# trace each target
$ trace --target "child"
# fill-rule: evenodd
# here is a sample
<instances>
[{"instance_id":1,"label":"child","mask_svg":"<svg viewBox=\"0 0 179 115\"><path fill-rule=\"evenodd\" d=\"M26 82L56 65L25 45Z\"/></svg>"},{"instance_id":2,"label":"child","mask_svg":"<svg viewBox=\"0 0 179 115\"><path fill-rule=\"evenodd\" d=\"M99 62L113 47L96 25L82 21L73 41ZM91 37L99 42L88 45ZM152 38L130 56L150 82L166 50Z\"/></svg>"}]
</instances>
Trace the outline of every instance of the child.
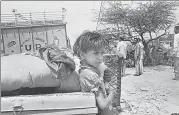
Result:
<instances>
[{"instance_id":1,"label":"child","mask_svg":"<svg viewBox=\"0 0 179 115\"><path fill-rule=\"evenodd\" d=\"M74 54L78 56L80 59L81 60L80 63L81 64L79 72L80 78L80 83L82 92L93 92L95 95L97 103L97 105L99 108L99 114L102 115L115 115L115 112L109 109L109 105L111 104L114 94L114 91L109 91L109 92L108 96L106 96L106 92L103 77L100 76L100 72L98 68L102 62L104 50L107 43L100 33L87 31L82 34L82 35L78 37L75 43L73 48Z\"/></svg>"}]
</instances>

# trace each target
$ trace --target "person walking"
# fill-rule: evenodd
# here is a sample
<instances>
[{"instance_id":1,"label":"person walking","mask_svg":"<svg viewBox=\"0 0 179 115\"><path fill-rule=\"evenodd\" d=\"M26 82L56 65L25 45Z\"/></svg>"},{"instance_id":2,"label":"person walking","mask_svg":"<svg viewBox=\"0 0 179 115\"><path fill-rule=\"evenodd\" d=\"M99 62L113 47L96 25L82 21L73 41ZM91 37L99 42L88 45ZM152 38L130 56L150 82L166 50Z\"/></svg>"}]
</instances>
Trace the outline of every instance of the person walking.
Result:
<instances>
[{"instance_id":1,"label":"person walking","mask_svg":"<svg viewBox=\"0 0 179 115\"><path fill-rule=\"evenodd\" d=\"M125 42L123 37L121 37L117 46L117 50L119 51L120 56L122 56L121 69L121 76L125 76L126 62L125 62L127 54L127 43Z\"/></svg>"},{"instance_id":2,"label":"person walking","mask_svg":"<svg viewBox=\"0 0 179 115\"><path fill-rule=\"evenodd\" d=\"M135 76L139 76L139 75L143 74L143 56L144 52L143 48L144 48L143 44L142 44L140 39L139 38L135 38L136 42L135 49L135 55L134 53L135 61L135 67L136 71Z\"/></svg>"},{"instance_id":3,"label":"person walking","mask_svg":"<svg viewBox=\"0 0 179 115\"><path fill-rule=\"evenodd\" d=\"M174 27L174 34L175 32L174 39L174 46L173 50L174 60L174 70L175 78L174 76L173 80L179 80L179 25L178 25Z\"/></svg>"}]
</instances>

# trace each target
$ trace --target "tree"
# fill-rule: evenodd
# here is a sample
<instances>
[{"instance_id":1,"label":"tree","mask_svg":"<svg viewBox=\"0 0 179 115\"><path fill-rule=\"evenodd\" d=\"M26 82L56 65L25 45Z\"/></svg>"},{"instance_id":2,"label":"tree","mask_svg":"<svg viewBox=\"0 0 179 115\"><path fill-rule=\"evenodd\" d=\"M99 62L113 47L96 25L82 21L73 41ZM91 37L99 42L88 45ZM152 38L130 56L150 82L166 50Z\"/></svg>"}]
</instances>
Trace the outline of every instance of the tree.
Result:
<instances>
[{"instance_id":1,"label":"tree","mask_svg":"<svg viewBox=\"0 0 179 115\"><path fill-rule=\"evenodd\" d=\"M120 34L124 34L120 32L125 30L128 35L128 36L132 38L135 34L139 35L142 40L143 43L146 56L145 60L148 60L153 61L153 59L150 53L150 50L148 46L151 41L156 40L167 34L167 31L169 28L175 21L174 11L179 4L179 2L159 1L151 1L153 2L140 3L137 4L137 7L133 8L130 6L125 6L120 2L115 2L111 3L111 7L108 7L108 9L102 12L102 16L98 19L102 22L106 22L104 23L116 25L118 33L118 37L117 35L118 38ZM148 33L150 37L149 41L146 39L144 35ZM160 33L162 34L157 34Z\"/></svg>"},{"instance_id":2,"label":"tree","mask_svg":"<svg viewBox=\"0 0 179 115\"><path fill-rule=\"evenodd\" d=\"M123 8L123 7L122 3L120 1L116 2L118 1L111 2L107 1L103 1L101 4L100 13L98 17L97 16L97 21L101 23L100 24L104 27L105 27L105 29L103 28L102 32L106 33L106 32L112 35L115 39L119 39L121 37L125 36L127 34L131 34L128 30L126 33L126 29L129 29L129 27L124 24L125 22L125 17L127 16L125 16L127 12L125 10L127 9Z\"/></svg>"}]
</instances>

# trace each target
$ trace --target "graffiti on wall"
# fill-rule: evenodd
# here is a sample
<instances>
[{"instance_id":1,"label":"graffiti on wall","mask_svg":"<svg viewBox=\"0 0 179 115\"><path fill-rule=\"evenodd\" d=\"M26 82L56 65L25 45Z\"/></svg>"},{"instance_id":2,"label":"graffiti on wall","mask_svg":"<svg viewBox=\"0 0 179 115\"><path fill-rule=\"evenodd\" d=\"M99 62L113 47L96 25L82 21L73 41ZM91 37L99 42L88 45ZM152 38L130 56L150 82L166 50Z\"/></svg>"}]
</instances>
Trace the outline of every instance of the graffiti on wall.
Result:
<instances>
[{"instance_id":1,"label":"graffiti on wall","mask_svg":"<svg viewBox=\"0 0 179 115\"><path fill-rule=\"evenodd\" d=\"M37 43L33 44L35 45L35 50L39 50L43 45L44 44L46 44L44 40L42 38L34 37L34 40L41 42L42 43Z\"/></svg>"},{"instance_id":2,"label":"graffiti on wall","mask_svg":"<svg viewBox=\"0 0 179 115\"><path fill-rule=\"evenodd\" d=\"M32 32L33 36L34 44L35 51L39 50L39 49L47 44L46 36L46 32L44 28L34 28L32 29L33 33Z\"/></svg>"},{"instance_id":3,"label":"graffiti on wall","mask_svg":"<svg viewBox=\"0 0 179 115\"><path fill-rule=\"evenodd\" d=\"M60 48L65 47L66 49L67 45L67 41L66 34L65 26L61 26L59 27L49 27L47 30L48 45L49 44L54 44Z\"/></svg>"},{"instance_id":4,"label":"graffiti on wall","mask_svg":"<svg viewBox=\"0 0 179 115\"><path fill-rule=\"evenodd\" d=\"M20 40L21 42L21 47L22 53L27 52L33 52L33 47L32 34L31 30L27 28L28 29L19 29Z\"/></svg>"},{"instance_id":5,"label":"graffiti on wall","mask_svg":"<svg viewBox=\"0 0 179 115\"><path fill-rule=\"evenodd\" d=\"M13 30L12 29L7 31L2 31L3 33L2 32L3 40L4 44L3 42L5 48L4 51L6 54L13 54L20 53L20 52L19 37L17 31L16 33L17 29Z\"/></svg>"},{"instance_id":6,"label":"graffiti on wall","mask_svg":"<svg viewBox=\"0 0 179 115\"><path fill-rule=\"evenodd\" d=\"M52 31L53 39L53 44L54 44L59 47L59 40L55 33L53 32L55 31Z\"/></svg>"},{"instance_id":7,"label":"graffiti on wall","mask_svg":"<svg viewBox=\"0 0 179 115\"><path fill-rule=\"evenodd\" d=\"M7 48L9 48L17 44L16 43L15 41L12 41L7 44Z\"/></svg>"},{"instance_id":8,"label":"graffiti on wall","mask_svg":"<svg viewBox=\"0 0 179 115\"><path fill-rule=\"evenodd\" d=\"M46 42L43 38L38 37L34 36L36 37L30 38L28 38L23 41L21 45L24 46L24 50L29 51L31 51L33 48L34 46L35 50L38 50L47 43ZM30 41L31 43L33 38L34 42L34 44L29 44Z\"/></svg>"},{"instance_id":9,"label":"graffiti on wall","mask_svg":"<svg viewBox=\"0 0 179 115\"><path fill-rule=\"evenodd\" d=\"M32 40L30 39L32 38L30 38L26 39L26 40L22 42L21 46L23 47L24 45L24 49L27 51L33 50L32 49L32 45L26 44L27 43Z\"/></svg>"},{"instance_id":10,"label":"graffiti on wall","mask_svg":"<svg viewBox=\"0 0 179 115\"><path fill-rule=\"evenodd\" d=\"M47 44L54 44L58 46L59 48L63 47L67 47L66 33L65 26L51 26L49 27L34 27L20 28L2 29L2 31L1 38L4 40L1 40L1 55L2 53L7 54L13 54L33 52L39 50L39 49ZM4 47L4 51L3 49Z\"/></svg>"}]
</instances>

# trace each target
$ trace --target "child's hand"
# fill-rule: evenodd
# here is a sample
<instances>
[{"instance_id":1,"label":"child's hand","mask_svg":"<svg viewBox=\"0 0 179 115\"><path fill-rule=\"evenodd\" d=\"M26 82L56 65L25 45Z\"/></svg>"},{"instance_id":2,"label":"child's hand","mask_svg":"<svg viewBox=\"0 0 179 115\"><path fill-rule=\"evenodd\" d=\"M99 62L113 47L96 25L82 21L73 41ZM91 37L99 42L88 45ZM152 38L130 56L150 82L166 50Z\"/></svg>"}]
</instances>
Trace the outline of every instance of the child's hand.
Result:
<instances>
[{"instance_id":1,"label":"child's hand","mask_svg":"<svg viewBox=\"0 0 179 115\"><path fill-rule=\"evenodd\" d=\"M112 75L111 77L112 74L112 70L108 68L106 70L105 68L104 75L104 80L108 82L112 81L111 80Z\"/></svg>"},{"instance_id":2,"label":"child's hand","mask_svg":"<svg viewBox=\"0 0 179 115\"><path fill-rule=\"evenodd\" d=\"M109 95L110 85L109 87L109 82L106 82L104 83L105 85L106 94Z\"/></svg>"},{"instance_id":3,"label":"child's hand","mask_svg":"<svg viewBox=\"0 0 179 115\"><path fill-rule=\"evenodd\" d=\"M115 91L116 90L109 90L109 94L114 95Z\"/></svg>"},{"instance_id":4,"label":"child's hand","mask_svg":"<svg viewBox=\"0 0 179 115\"><path fill-rule=\"evenodd\" d=\"M95 94L95 96L99 97L97 96L99 96L99 88L98 87L96 88L91 89L91 92Z\"/></svg>"},{"instance_id":5,"label":"child's hand","mask_svg":"<svg viewBox=\"0 0 179 115\"><path fill-rule=\"evenodd\" d=\"M110 89L109 82L105 82L104 85L105 85L105 89L109 90Z\"/></svg>"},{"instance_id":6,"label":"child's hand","mask_svg":"<svg viewBox=\"0 0 179 115\"><path fill-rule=\"evenodd\" d=\"M110 74L111 70L108 68L106 68L104 72L104 76L110 76Z\"/></svg>"},{"instance_id":7,"label":"child's hand","mask_svg":"<svg viewBox=\"0 0 179 115\"><path fill-rule=\"evenodd\" d=\"M109 94L108 97L111 102L112 102L112 99L113 101L115 91L113 90L109 90Z\"/></svg>"},{"instance_id":8,"label":"child's hand","mask_svg":"<svg viewBox=\"0 0 179 115\"><path fill-rule=\"evenodd\" d=\"M90 90L92 91L90 92L97 92L98 90L98 88L94 88Z\"/></svg>"}]
</instances>

